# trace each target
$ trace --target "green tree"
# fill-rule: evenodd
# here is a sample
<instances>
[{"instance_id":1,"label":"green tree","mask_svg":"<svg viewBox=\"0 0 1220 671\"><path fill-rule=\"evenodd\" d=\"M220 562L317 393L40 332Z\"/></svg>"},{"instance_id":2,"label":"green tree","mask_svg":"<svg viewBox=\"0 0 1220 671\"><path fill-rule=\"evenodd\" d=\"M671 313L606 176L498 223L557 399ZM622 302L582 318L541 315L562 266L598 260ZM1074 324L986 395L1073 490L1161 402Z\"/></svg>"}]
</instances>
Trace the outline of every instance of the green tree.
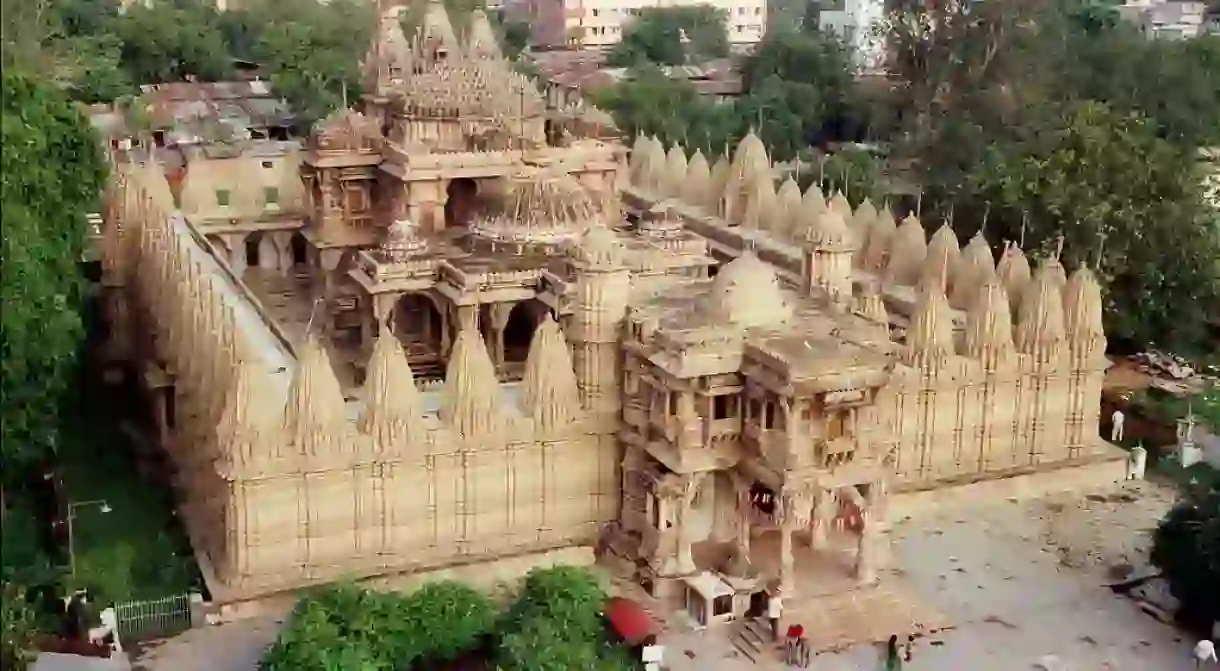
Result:
<instances>
[{"instance_id":1,"label":"green tree","mask_svg":"<svg viewBox=\"0 0 1220 671\"><path fill-rule=\"evenodd\" d=\"M1180 614L1184 621L1204 632L1209 632L1213 623L1220 620L1220 489L1214 488L1206 494L1190 498L1174 507L1155 530L1151 561L1164 572L1172 592L1181 604Z\"/></svg>"},{"instance_id":2,"label":"green tree","mask_svg":"<svg viewBox=\"0 0 1220 671\"><path fill-rule=\"evenodd\" d=\"M1220 239L1214 227L1206 225L1191 153L1158 137L1154 125L1135 115L1118 113L1099 103L1067 104L1040 124L1028 128L1021 142L997 146L988 152L966 193L976 209L984 202L992 207L988 228L995 236L1018 239L1024 230L1028 246L1049 247L1057 236L1063 236L1068 263L1088 262L1095 267L1107 289L1104 313L1108 334L1140 346L1152 342L1192 343L1202 336L1204 307L1220 299L1220 283L1215 260L1220 257Z\"/></svg>"},{"instance_id":3,"label":"green tree","mask_svg":"<svg viewBox=\"0 0 1220 671\"><path fill-rule=\"evenodd\" d=\"M696 5L650 8L644 8L626 27L622 38L606 58L609 64L616 67L629 67L646 63L661 65L677 65L728 56L728 43L726 27L727 13L710 5ZM681 39L684 30L688 41L685 45Z\"/></svg>"},{"instance_id":4,"label":"green tree","mask_svg":"<svg viewBox=\"0 0 1220 671\"><path fill-rule=\"evenodd\" d=\"M77 266L86 245L86 214L96 208L106 172L98 141L78 110L60 93L34 77L7 68L3 75L3 108L0 200L4 205L3 246L0 267L0 308L5 316L0 323L0 410L4 482L11 483L22 476L25 468L54 451L59 429L58 412L64 400L82 336L80 309L82 282Z\"/></svg>"},{"instance_id":5,"label":"green tree","mask_svg":"<svg viewBox=\"0 0 1220 671\"><path fill-rule=\"evenodd\" d=\"M183 80L189 76L205 81L230 80L234 74L230 54L220 28L219 14L213 7L188 3L159 3L146 7L140 4L133 5L111 24L110 30L121 44L122 62L133 82L140 84Z\"/></svg>"},{"instance_id":6,"label":"green tree","mask_svg":"<svg viewBox=\"0 0 1220 671\"><path fill-rule=\"evenodd\" d=\"M34 612L26 600L24 591L18 584L3 582L0 586L0 641L0 667L6 670L21 671L28 668L34 657L32 650L32 637L34 630Z\"/></svg>"},{"instance_id":7,"label":"green tree","mask_svg":"<svg viewBox=\"0 0 1220 671\"><path fill-rule=\"evenodd\" d=\"M339 0L323 5L307 0L312 7L305 7L290 20L272 19L265 25L255 49L256 60L269 70L275 88L305 121L316 121L343 107L344 100L350 103L358 99L361 89L361 73L359 64L368 48L375 21L372 7L352 0Z\"/></svg>"}]
</instances>

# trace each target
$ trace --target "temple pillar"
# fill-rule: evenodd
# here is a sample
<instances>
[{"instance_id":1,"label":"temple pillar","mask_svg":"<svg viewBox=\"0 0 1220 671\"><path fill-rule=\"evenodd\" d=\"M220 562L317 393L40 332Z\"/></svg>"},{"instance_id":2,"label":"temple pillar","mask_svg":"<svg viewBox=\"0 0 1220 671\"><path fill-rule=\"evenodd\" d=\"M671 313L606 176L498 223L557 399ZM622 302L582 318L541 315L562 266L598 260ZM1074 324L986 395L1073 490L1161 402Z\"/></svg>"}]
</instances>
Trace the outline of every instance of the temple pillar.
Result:
<instances>
[{"instance_id":1,"label":"temple pillar","mask_svg":"<svg viewBox=\"0 0 1220 671\"><path fill-rule=\"evenodd\" d=\"M264 233L264 239L270 237L277 253L278 263L278 270L280 275L286 277L290 275L293 268L293 261L291 247L291 239L294 231L290 230L282 230Z\"/></svg>"},{"instance_id":2,"label":"temple pillar","mask_svg":"<svg viewBox=\"0 0 1220 671\"><path fill-rule=\"evenodd\" d=\"M816 495L813 517L811 521L811 547L816 550L821 550L827 548L827 531L834 517L833 511L834 501L831 490L824 488L818 488Z\"/></svg>"},{"instance_id":3,"label":"temple pillar","mask_svg":"<svg viewBox=\"0 0 1220 671\"><path fill-rule=\"evenodd\" d=\"M780 511L781 519L780 527L781 539L779 551L779 578L778 595L785 599L791 599L796 594L793 548L793 533L796 528L794 511L790 509L790 501L783 501L784 510Z\"/></svg>"},{"instance_id":4,"label":"temple pillar","mask_svg":"<svg viewBox=\"0 0 1220 671\"><path fill-rule=\"evenodd\" d=\"M516 303L495 303L490 306L490 311L493 346L491 352L497 370L501 369L505 362L505 332L510 314Z\"/></svg>"},{"instance_id":5,"label":"temple pillar","mask_svg":"<svg viewBox=\"0 0 1220 671\"><path fill-rule=\"evenodd\" d=\"M869 584L877 581L877 546L881 530L879 525L883 517L884 481L878 481L870 485L864 497L865 501L861 514L862 523L858 541L855 570L857 581L861 584Z\"/></svg>"},{"instance_id":6,"label":"temple pillar","mask_svg":"<svg viewBox=\"0 0 1220 671\"><path fill-rule=\"evenodd\" d=\"M697 569L693 559L690 519L695 495L706 474L702 473L682 474L683 486L677 519L677 549L676 554L668 566L670 574L683 575L694 573Z\"/></svg>"},{"instance_id":7,"label":"temple pillar","mask_svg":"<svg viewBox=\"0 0 1220 671\"><path fill-rule=\"evenodd\" d=\"M458 324L459 330L476 329L478 320L478 305L461 305L457 307L458 319Z\"/></svg>"},{"instance_id":8,"label":"temple pillar","mask_svg":"<svg viewBox=\"0 0 1220 671\"><path fill-rule=\"evenodd\" d=\"M246 269L246 261L245 244L247 233L225 235L221 238L225 241L228 254L228 260L230 268L238 278L242 277Z\"/></svg>"},{"instance_id":9,"label":"temple pillar","mask_svg":"<svg viewBox=\"0 0 1220 671\"><path fill-rule=\"evenodd\" d=\"M733 480L737 504L736 509L735 532L733 540L735 544L735 551L742 557L748 560L750 549L750 512L751 504L749 500L749 486L746 480L734 476Z\"/></svg>"}]
</instances>

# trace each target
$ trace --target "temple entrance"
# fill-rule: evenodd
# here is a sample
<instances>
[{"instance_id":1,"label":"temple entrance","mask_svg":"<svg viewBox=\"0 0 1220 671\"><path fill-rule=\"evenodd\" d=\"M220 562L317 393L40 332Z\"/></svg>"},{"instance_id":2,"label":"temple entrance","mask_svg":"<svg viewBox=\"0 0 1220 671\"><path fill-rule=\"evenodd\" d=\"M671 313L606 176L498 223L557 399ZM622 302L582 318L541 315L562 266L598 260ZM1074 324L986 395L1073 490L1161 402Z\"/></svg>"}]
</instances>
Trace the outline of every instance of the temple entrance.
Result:
<instances>
[{"instance_id":1,"label":"temple entrance","mask_svg":"<svg viewBox=\"0 0 1220 671\"><path fill-rule=\"evenodd\" d=\"M519 303L513 307L506 322L503 335L505 363L524 363L527 359L534 332L540 322L545 306L535 300L530 300Z\"/></svg>"},{"instance_id":2,"label":"temple entrance","mask_svg":"<svg viewBox=\"0 0 1220 671\"><path fill-rule=\"evenodd\" d=\"M477 183L473 179L467 178L460 178L451 180L446 190L447 197L444 208L445 227L466 226L470 224L476 212L478 189Z\"/></svg>"},{"instance_id":3,"label":"temple entrance","mask_svg":"<svg viewBox=\"0 0 1220 671\"><path fill-rule=\"evenodd\" d=\"M395 306L393 320L393 330L395 335L404 346L409 361L418 376L424 375L425 370L436 366L440 363L442 339L442 317L433 301L425 295L417 293L409 293L402 296Z\"/></svg>"},{"instance_id":4,"label":"temple entrance","mask_svg":"<svg viewBox=\"0 0 1220 671\"><path fill-rule=\"evenodd\" d=\"M256 268L260 267L261 255L261 242L264 235L262 231L255 231L246 236L244 246L245 264L247 268Z\"/></svg>"},{"instance_id":5,"label":"temple entrance","mask_svg":"<svg viewBox=\"0 0 1220 671\"><path fill-rule=\"evenodd\" d=\"M298 231L293 233L290 239L290 247L291 261L293 268L307 265L308 261L308 243L304 236Z\"/></svg>"}]
</instances>

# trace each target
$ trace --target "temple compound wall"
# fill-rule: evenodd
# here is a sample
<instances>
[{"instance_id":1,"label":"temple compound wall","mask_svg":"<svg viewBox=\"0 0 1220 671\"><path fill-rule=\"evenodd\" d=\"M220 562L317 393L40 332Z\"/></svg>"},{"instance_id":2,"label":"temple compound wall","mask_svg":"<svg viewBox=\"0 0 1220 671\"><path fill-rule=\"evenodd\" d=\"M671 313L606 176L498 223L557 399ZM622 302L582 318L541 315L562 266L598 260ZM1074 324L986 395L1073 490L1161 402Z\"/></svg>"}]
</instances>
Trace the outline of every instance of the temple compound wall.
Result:
<instances>
[{"instance_id":1,"label":"temple compound wall","mask_svg":"<svg viewBox=\"0 0 1220 671\"><path fill-rule=\"evenodd\" d=\"M144 384L168 418L162 441L175 466L182 511L196 550L209 564L216 600L230 601L337 579L416 571L592 543L601 525L617 517L619 464L615 425L603 419L617 412L617 396L601 389L616 376L602 369L605 334L597 317L576 316L575 365L557 321L545 315L531 343L522 382L499 385L482 336L469 324L457 335L443 388L431 392L418 390L400 344L392 335L376 340L362 389L340 390L324 340L314 337L291 344L262 312L218 250L178 212L160 169L153 162L118 165L108 198L103 258L108 313L114 332L113 348L139 363ZM597 279L576 281L592 300L601 295Z\"/></svg>"}]
</instances>

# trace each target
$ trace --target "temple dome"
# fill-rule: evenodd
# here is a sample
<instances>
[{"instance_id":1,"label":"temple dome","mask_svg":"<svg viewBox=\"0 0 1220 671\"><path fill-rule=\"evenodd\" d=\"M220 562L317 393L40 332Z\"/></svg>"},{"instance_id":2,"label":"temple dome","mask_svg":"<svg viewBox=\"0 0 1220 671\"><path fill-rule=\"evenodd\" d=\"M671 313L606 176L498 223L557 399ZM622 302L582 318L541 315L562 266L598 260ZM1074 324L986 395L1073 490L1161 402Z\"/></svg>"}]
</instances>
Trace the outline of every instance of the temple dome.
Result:
<instances>
[{"instance_id":1,"label":"temple dome","mask_svg":"<svg viewBox=\"0 0 1220 671\"><path fill-rule=\"evenodd\" d=\"M420 238L417 225L407 219L403 218L394 221L386 230L380 249L383 257L392 262L401 262L426 250L427 246L426 240Z\"/></svg>"},{"instance_id":2,"label":"temple dome","mask_svg":"<svg viewBox=\"0 0 1220 671\"><path fill-rule=\"evenodd\" d=\"M773 268L763 262L750 252L746 252L722 268L714 280L710 291L704 298L703 310L709 317L747 328L766 326L786 321L793 315L793 305L785 297Z\"/></svg>"},{"instance_id":3,"label":"temple dome","mask_svg":"<svg viewBox=\"0 0 1220 671\"><path fill-rule=\"evenodd\" d=\"M478 236L499 242L545 244L555 244L574 239L592 223L599 221L602 206L590 191L569 174L546 170L519 174L508 181L501 205L487 216L481 217L472 225L472 232Z\"/></svg>"},{"instance_id":4,"label":"temple dome","mask_svg":"<svg viewBox=\"0 0 1220 671\"><path fill-rule=\"evenodd\" d=\"M590 266L607 267L616 267L621 265L623 261L623 247L615 233L605 226L595 225L587 229L573 248L572 256Z\"/></svg>"},{"instance_id":5,"label":"temple dome","mask_svg":"<svg viewBox=\"0 0 1220 671\"><path fill-rule=\"evenodd\" d=\"M818 248L825 249L845 249L852 248L854 244L854 235L844 219L839 212L834 209L826 209L819 214L813 225L806 234L806 242Z\"/></svg>"}]
</instances>

